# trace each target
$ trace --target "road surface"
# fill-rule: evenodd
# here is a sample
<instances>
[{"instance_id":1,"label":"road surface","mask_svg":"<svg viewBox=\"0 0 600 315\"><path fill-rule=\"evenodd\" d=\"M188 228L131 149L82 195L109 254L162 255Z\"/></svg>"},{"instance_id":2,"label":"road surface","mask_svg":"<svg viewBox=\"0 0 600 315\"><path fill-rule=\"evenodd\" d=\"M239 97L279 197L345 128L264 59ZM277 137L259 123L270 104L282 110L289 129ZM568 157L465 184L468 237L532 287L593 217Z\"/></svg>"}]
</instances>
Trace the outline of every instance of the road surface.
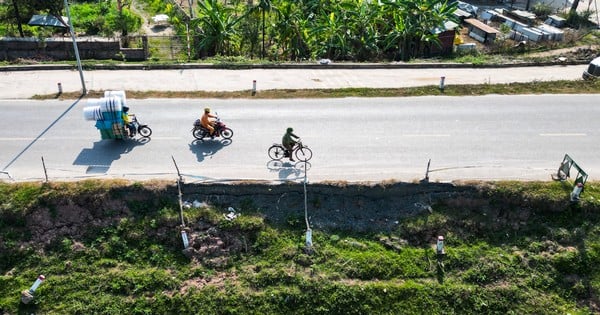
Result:
<instances>
[{"instance_id":1,"label":"road surface","mask_svg":"<svg viewBox=\"0 0 600 315\"><path fill-rule=\"evenodd\" d=\"M152 178L177 178L172 156L188 181L262 180L271 181L298 179L303 176L302 164L273 165L266 152L271 143L278 142L289 125L315 153L307 172L309 181L375 181L390 180L413 181L423 179L430 159L430 181L477 180L548 180L557 169L565 154L569 154L592 178L600 168L598 123L600 111L597 95L544 95L506 96L491 95L472 97L433 96L400 98L361 98L290 100L155 99L127 101L132 113L154 130L149 142L102 140L92 121L85 121L82 114L86 101L63 100L38 101L22 100L0 100L0 147L0 170L8 172L14 180L39 180L45 177L42 165L43 156L49 179L70 180L92 177L103 178L123 178L137 180ZM231 142L209 141L202 143L194 142L190 131L193 122L208 105L235 131ZM8 179L7 174L0 174L0 178Z\"/></svg>"}]
</instances>

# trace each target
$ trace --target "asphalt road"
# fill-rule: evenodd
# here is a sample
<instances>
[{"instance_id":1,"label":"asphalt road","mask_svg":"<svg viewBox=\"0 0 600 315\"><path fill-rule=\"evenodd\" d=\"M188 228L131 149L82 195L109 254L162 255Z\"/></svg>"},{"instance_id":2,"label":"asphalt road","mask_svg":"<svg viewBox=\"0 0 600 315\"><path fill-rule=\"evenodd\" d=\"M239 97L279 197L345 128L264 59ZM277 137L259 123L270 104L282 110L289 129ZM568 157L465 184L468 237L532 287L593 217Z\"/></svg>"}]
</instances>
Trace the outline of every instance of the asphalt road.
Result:
<instances>
[{"instance_id":1,"label":"asphalt road","mask_svg":"<svg viewBox=\"0 0 600 315\"><path fill-rule=\"evenodd\" d=\"M294 100L219 100L177 99L128 100L128 105L141 121L154 129L149 142L102 140L92 121L83 120L83 111L86 101L60 101L0 100L0 170L7 172L16 180L38 180L44 178L42 156L50 179L67 180L91 177L140 179L157 178L177 178L172 156L188 181L222 180L259 180L274 181L302 178L302 164L277 166L270 162L266 151L271 144L280 140L285 128L291 125L315 154L309 165L308 178L312 182L333 180L362 181L400 180L409 181L423 179L430 158L430 181L515 179L520 180L548 180L557 169L565 154L569 154L592 178L599 169L600 133L597 127L600 111L597 95L544 95L506 96L490 95L474 97L458 97L436 96L401 98L361 98ZM235 133L231 142L210 141L195 143L190 131L193 121L207 105L212 107ZM8 178L8 174L0 174L0 178Z\"/></svg>"},{"instance_id":2,"label":"asphalt road","mask_svg":"<svg viewBox=\"0 0 600 315\"><path fill-rule=\"evenodd\" d=\"M498 68L444 68L439 65L429 65L429 68L353 69L334 69L330 67L303 69L261 69L239 70L203 69L141 70L103 70L83 71L83 85L79 72L70 70L12 71L0 71L0 99L25 99L37 95L49 95L58 93L58 83L61 84L63 92L80 92L84 83L87 90L103 91L108 90L143 91L238 91L251 90L255 80L257 91L275 89L326 89L359 87L374 88L394 88L439 85L441 77L445 77L445 83L448 87L453 84L489 84L520 82L565 80L579 80L587 65Z\"/></svg>"}]
</instances>

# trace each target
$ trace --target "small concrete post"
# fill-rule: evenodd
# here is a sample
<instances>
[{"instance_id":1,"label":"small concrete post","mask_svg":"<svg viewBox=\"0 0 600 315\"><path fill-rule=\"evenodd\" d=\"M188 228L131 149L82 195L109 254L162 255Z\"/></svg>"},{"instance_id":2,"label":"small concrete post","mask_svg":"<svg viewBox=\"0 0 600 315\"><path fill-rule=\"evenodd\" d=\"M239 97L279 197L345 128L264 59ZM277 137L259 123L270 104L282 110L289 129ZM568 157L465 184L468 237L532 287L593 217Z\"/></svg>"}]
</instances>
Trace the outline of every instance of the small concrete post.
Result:
<instances>
[{"instance_id":1,"label":"small concrete post","mask_svg":"<svg viewBox=\"0 0 600 315\"><path fill-rule=\"evenodd\" d=\"M445 88L445 76L441 76L440 80L440 84L439 87L441 92L443 93Z\"/></svg>"},{"instance_id":2,"label":"small concrete post","mask_svg":"<svg viewBox=\"0 0 600 315\"><path fill-rule=\"evenodd\" d=\"M439 255L443 255L445 254L444 243L444 237L442 236L438 236L436 247L436 253Z\"/></svg>"},{"instance_id":3,"label":"small concrete post","mask_svg":"<svg viewBox=\"0 0 600 315\"><path fill-rule=\"evenodd\" d=\"M25 304L27 304L34 300L34 295L33 295L35 291L44 280L45 279L44 275L39 275L39 276L29 290L23 290L21 293L21 301Z\"/></svg>"},{"instance_id":4,"label":"small concrete post","mask_svg":"<svg viewBox=\"0 0 600 315\"><path fill-rule=\"evenodd\" d=\"M577 183L574 187L572 192L571 193L570 198L571 196L570 200L573 202L579 201L581 192L582 192L583 188L583 184L581 183Z\"/></svg>"},{"instance_id":5,"label":"small concrete post","mask_svg":"<svg viewBox=\"0 0 600 315\"><path fill-rule=\"evenodd\" d=\"M39 286L45 279L45 277L44 275L40 275L36 280L32 286L30 287L29 292L33 294L35 291Z\"/></svg>"},{"instance_id":6,"label":"small concrete post","mask_svg":"<svg viewBox=\"0 0 600 315\"><path fill-rule=\"evenodd\" d=\"M312 237L312 231L311 229L307 229L306 234L306 241L305 243L308 248L311 248L313 246Z\"/></svg>"},{"instance_id":7,"label":"small concrete post","mask_svg":"<svg viewBox=\"0 0 600 315\"><path fill-rule=\"evenodd\" d=\"M58 89L58 94L62 94L63 92L62 86L61 82L59 82L57 83Z\"/></svg>"},{"instance_id":8,"label":"small concrete post","mask_svg":"<svg viewBox=\"0 0 600 315\"><path fill-rule=\"evenodd\" d=\"M256 93L256 80L253 80L252 91L252 95L255 95Z\"/></svg>"},{"instance_id":9,"label":"small concrete post","mask_svg":"<svg viewBox=\"0 0 600 315\"><path fill-rule=\"evenodd\" d=\"M189 242L187 234L185 230L182 230L181 233L182 238L184 247L184 249L187 249L189 246Z\"/></svg>"}]
</instances>

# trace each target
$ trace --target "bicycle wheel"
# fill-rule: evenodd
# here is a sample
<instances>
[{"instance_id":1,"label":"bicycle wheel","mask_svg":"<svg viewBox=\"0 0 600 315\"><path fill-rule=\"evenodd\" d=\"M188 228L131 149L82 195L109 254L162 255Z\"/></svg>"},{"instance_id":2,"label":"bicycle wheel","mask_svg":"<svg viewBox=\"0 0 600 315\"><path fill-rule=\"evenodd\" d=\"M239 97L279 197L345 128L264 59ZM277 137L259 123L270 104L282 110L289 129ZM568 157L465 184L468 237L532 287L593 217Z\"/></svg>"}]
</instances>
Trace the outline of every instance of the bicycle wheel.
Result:
<instances>
[{"instance_id":1,"label":"bicycle wheel","mask_svg":"<svg viewBox=\"0 0 600 315\"><path fill-rule=\"evenodd\" d=\"M220 136L225 139L228 139L232 138L233 134L233 131L229 128L225 128L220 131Z\"/></svg>"},{"instance_id":2,"label":"bicycle wheel","mask_svg":"<svg viewBox=\"0 0 600 315\"><path fill-rule=\"evenodd\" d=\"M272 145L268 150L268 154L271 159L276 160L281 160L284 156L285 150L282 146L278 145Z\"/></svg>"},{"instance_id":3,"label":"bicycle wheel","mask_svg":"<svg viewBox=\"0 0 600 315\"><path fill-rule=\"evenodd\" d=\"M138 132L141 136L146 138L151 136L152 132L152 130L147 126L144 125L139 127Z\"/></svg>"},{"instance_id":4,"label":"bicycle wheel","mask_svg":"<svg viewBox=\"0 0 600 315\"><path fill-rule=\"evenodd\" d=\"M295 155L298 160L301 161L307 161L311 159L312 157L312 150L305 146L302 146L295 151Z\"/></svg>"}]
</instances>

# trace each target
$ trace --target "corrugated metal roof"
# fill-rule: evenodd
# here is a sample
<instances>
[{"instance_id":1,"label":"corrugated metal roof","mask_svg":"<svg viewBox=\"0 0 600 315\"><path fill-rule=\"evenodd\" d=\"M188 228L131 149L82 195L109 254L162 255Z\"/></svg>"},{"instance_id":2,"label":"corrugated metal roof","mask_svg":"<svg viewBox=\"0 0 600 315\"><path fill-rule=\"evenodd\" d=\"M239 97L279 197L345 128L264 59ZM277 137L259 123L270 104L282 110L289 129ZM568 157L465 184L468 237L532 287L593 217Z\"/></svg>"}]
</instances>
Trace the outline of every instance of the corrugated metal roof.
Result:
<instances>
[{"instance_id":1,"label":"corrugated metal roof","mask_svg":"<svg viewBox=\"0 0 600 315\"><path fill-rule=\"evenodd\" d=\"M500 33L500 31L493 28L476 19L471 19L465 19L464 22L473 26L487 33Z\"/></svg>"}]
</instances>

